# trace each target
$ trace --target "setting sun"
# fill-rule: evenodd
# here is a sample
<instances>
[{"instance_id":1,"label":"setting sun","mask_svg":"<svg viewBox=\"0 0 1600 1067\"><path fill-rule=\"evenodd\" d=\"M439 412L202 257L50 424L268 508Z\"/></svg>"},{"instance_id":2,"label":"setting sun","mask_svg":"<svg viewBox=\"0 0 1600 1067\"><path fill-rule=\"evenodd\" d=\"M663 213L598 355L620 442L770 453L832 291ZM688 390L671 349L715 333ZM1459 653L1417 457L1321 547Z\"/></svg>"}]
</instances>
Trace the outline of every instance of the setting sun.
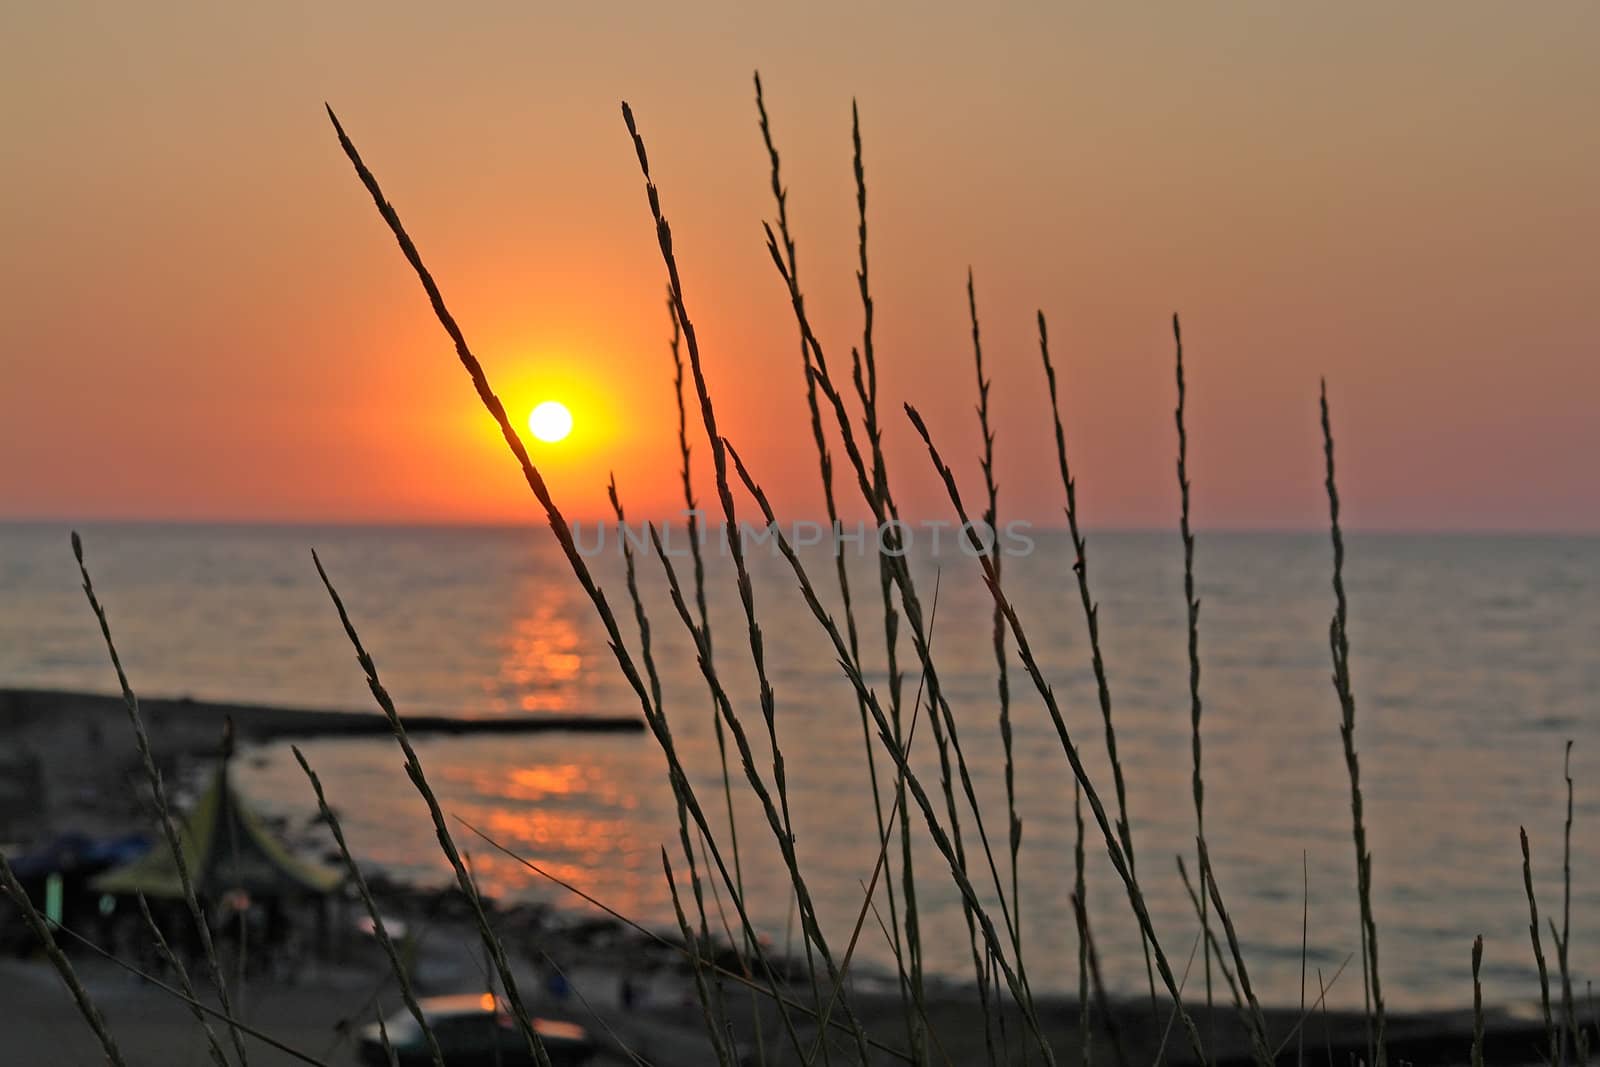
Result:
<instances>
[{"instance_id":1,"label":"setting sun","mask_svg":"<svg viewBox=\"0 0 1600 1067\"><path fill-rule=\"evenodd\" d=\"M549 400L540 403L530 413L528 421L529 428L534 437L543 442L550 443L559 442L568 436L573 426L573 417L565 405L558 401Z\"/></svg>"}]
</instances>

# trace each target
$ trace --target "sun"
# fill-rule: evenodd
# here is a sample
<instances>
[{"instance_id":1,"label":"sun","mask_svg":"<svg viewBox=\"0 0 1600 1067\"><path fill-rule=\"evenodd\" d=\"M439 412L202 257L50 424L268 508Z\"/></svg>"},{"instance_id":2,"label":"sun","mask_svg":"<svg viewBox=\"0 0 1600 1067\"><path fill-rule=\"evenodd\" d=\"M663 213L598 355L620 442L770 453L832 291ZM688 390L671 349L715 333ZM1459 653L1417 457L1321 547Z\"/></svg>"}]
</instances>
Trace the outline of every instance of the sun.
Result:
<instances>
[{"instance_id":1,"label":"sun","mask_svg":"<svg viewBox=\"0 0 1600 1067\"><path fill-rule=\"evenodd\" d=\"M545 443L554 443L565 439L570 433L573 427L573 418L567 407L559 401L547 400L534 407L528 418L529 429L535 438Z\"/></svg>"}]
</instances>

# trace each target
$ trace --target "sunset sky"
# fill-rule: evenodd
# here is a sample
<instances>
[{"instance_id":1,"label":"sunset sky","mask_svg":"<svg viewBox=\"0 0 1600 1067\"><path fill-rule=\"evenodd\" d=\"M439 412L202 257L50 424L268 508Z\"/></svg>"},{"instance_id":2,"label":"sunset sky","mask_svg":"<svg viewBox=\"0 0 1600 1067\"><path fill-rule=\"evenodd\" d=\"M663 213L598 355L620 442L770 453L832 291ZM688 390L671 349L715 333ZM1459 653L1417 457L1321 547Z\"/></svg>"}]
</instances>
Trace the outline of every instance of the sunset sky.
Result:
<instances>
[{"instance_id":1,"label":"sunset sky","mask_svg":"<svg viewBox=\"0 0 1600 1067\"><path fill-rule=\"evenodd\" d=\"M663 270L618 101L631 102L650 149L723 427L788 515L821 514L794 322L760 234L773 209L750 79L760 68L785 169L803 287L832 364L845 368L859 335L849 103L863 109L874 293L889 456L905 513L944 516L944 500L898 404L914 401L975 494L978 433L963 280L975 269L996 420L1003 513L1049 523L1061 512L1032 313L1048 314L1084 517L1100 527L1175 523L1171 312L1183 314L1191 383L1191 460L1198 523L1212 527L1309 527L1325 520L1315 402L1319 375L1330 379L1349 522L1366 528L1600 530L1600 65L1600 6L1588 3L1345 5L672 5L406 4L11 4L0 17L0 518L532 521L539 515L411 273L340 152L322 109L331 102L400 212L499 392L520 419L541 399L562 399L577 419L570 439L532 447L561 504L577 517L602 514L609 470L635 515L671 515L679 505Z\"/></svg>"}]
</instances>

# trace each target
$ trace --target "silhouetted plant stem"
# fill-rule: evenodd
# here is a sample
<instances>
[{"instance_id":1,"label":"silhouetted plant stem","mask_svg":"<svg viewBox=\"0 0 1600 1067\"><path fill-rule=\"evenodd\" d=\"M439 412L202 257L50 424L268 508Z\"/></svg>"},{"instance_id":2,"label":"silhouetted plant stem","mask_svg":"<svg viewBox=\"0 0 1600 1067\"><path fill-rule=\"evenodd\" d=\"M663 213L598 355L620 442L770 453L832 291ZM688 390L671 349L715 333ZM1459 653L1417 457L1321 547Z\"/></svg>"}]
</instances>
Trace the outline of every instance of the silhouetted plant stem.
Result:
<instances>
[{"instance_id":1,"label":"silhouetted plant stem","mask_svg":"<svg viewBox=\"0 0 1600 1067\"><path fill-rule=\"evenodd\" d=\"M701 950L694 941L694 935L683 912L675 881L670 877L670 867L663 847L663 863L669 872L668 885L686 940L694 949L693 972L697 996L701 1004L709 1038L721 1064L731 1067L732 1059L722 1040L720 1019L725 1016L721 995L721 984L717 982L715 999L705 980L704 969L700 962ZM622 537L626 586L633 607L640 640L640 657L643 663L657 715L664 719L665 715L661 685L652 650L650 624L637 583L637 569L633 548L628 539ZM674 789L680 839L685 856L699 923L699 941L709 947L712 943L704 900L704 894L694 854L694 837L691 833L687 806L681 797L682 789ZM608 483L608 496L620 530L626 527L626 518L613 475Z\"/></svg>"},{"instance_id":2,"label":"silhouetted plant stem","mask_svg":"<svg viewBox=\"0 0 1600 1067\"><path fill-rule=\"evenodd\" d=\"M1098 957L1083 901L1074 895L1071 902L1076 919L1079 941L1086 956L1088 969L1091 976L1096 1004L1101 1016L1108 1039L1112 1047L1117 1067L1128 1067L1128 1061L1118 1021L1112 1009L1102 980Z\"/></svg>"},{"instance_id":3,"label":"silhouetted plant stem","mask_svg":"<svg viewBox=\"0 0 1600 1067\"><path fill-rule=\"evenodd\" d=\"M427 1018L415 996L408 969L402 962L366 880L348 847L339 819L327 801L320 779L310 766L298 746L291 745L291 751L313 788L321 817L328 825L347 870L373 926L374 934L385 954L396 979L402 999L418 1025L430 1055L437 1067L445 1067L442 1052Z\"/></svg>"},{"instance_id":4,"label":"silhouetted plant stem","mask_svg":"<svg viewBox=\"0 0 1600 1067\"><path fill-rule=\"evenodd\" d=\"M820 602L807 573L781 529L775 526L771 537L793 571L807 605L832 642L836 657L859 695L866 701L879 731L879 737L904 779L911 796L922 812L934 844L949 865L952 879L972 912L1039 1046L1049 1064L1055 1060L1040 1026L1028 988L1004 957L1007 942L1000 939L925 791L920 780L910 766L907 754L897 741L893 726L864 680L859 663L852 659L838 628ZM731 446L727 447L740 477L765 514L771 510L764 493L748 472ZM919 646L927 658L925 638L919 637ZM923 633L918 612L916 633ZM932 683L928 682L931 700Z\"/></svg>"},{"instance_id":5,"label":"silhouetted plant stem","mask_svg":"<svg viewBox=\"0 0 1600 1067\"><path fill-rule=\"evenodd\" d=\"M677 944L608 905L583 890L516 852L459 816L455 816L457 822L509 859L611 917L621 924L653 943L689 959L692 950L685 944ZM712 959L701 959L703 964L723 978L746 987L753 992L773 999L780 1006L803 1015L809 1014L812 1010L784 996L771 984L763 986L748 975L722 967ZM911 1062L911 1058L902 1051L869 1038L870 1046L904 1061ZM848 1026L834 1021L830 1026L839 1031L848 1032Z\"/></svg>"},{"instance_id":6,"label":"silhouetted plant stem","mask_svg":"<svg viewBox=\"0 0 1600 1067\"><path fill-rule=\"evenodd\" d=\"M908 566L891 522L898 522L886 474L877 478L882 467L881 452L874 453L874 473L870 473L856 440L843 399L830 374L823 350L812 331L799 288L790 274L771 227L766 227L769 253L788 288L794 310L811 354L817 385L834 410L841 436L860 488L880 530L889 530L879 559L885 562L889 579L896 588L926 680L932 714L930 722L941 757L941 785L953 823L950 833L960 862L965 867L965 855L959 835L959 810L955 801L949 755L953 755L963 792L972 811L1008 934L1011 929L1009 902L980 816L980 810L950 707L941 687L928 644L923 612ZM870 397L871 385L863 378L858 360L856 387ZM1026 971L1018 970L1026 986ZM981 956L975 964L981 970Z\"/></svg>"},{"instance_id":7,"label":"silhouetted plant stem","mask_svg":"<svg viewBox=\"0 0 1600 1067\"><path fill-rule=\"evenodd\" d=\"M1172 322L1175 351L1177 398L1175 417L1178 439L1177 475L1181 501L1180 530L1184 554L1184 589L1186 608L1192 738L1192 788L1196 819L1196 836L1203 845L1205 839L1204 822L1204 786L1202 772L1202 701L1200 691L1201 664L1198 645L1198 625L1200 603L1195 591L1194 566L1195 541L1190 522L1190 502L1191 488L1187 468L1188 440L1186 422L1186 384L1180 319L1175 312ZM1203 958L1207 1008L1213 1008L1213 993L1211 967L1211 942L1208 912L1208 898L1203 881L1206 875L1202 867L1202 884L1199 897L1200 919L1204 933Z\"/></svg>"},{"instance_id":8,"label":"silhouetted plant stem","mask_svg":"<svg viewBox=\"0 0 1600 1067\"><path fill-rule=\"evenodd\" d=\"M1090 1026L1090 984L1088 939L1079 930L1078 945L1078 974L1079 1024L1081 1047L1080 1053L1082 1067L1091 1067L1092 1037ZM1074 911L1087 918L1085 829L1082 805L1082 784L1074 779L1074 811L1075 833L1074 856L1074 888L1071 898L1076 904Z\"/></svg>"},{"instance_id":9,"label":"silhouetted plant stem","mask_svg":"<svg viewBox=\"0 0 1600 1067\"><path fill-rule=\"evenodd\" d=\"M448 829L442 810L427 779L419 758L411 744L393 701L380 679L375 663L364 647L342 600L317 555L313 552L315 566L335 608L376 702L387 718L392 731L406 759L405 768L415 787L427 805L441 849L456 875L458 884L469 905L471 914L532 1057L543 1067L551 1067L547 1052L523 1003L502 944L493 931L481 898Z\"/></svg>"},{"instance_id":10,"label":"silhouetted plant stem","mask_svg":"<svg viewBox=\"0 0 1600 1067\"><path fill-rule=\"evenodd\" d=\"M1020 904L1019 856L1023 827L1016 808L1015 773L1004 616L996 605L992 615L992 638L996 663L999 727L1003 750L1005 786L1008 818L1013 930L1017 960L1022 958L1022 926ZM998 488L995 478L994 455L995 438L990 417L990 381L985 373L973 274L969 267L967 279L967 294L979 398L978 413L983 445L980 459L987 499L983 518L991 539L989 553L997 584L1001 579L1003 558L999 547Z\"/></svg>"},{"instance_id":11,"label":"silhouetted plant stem","mask_svg":"<svg viewBox=\"0 0 1600 1067\"><path fill-rule=\"evenodd\" d=\"M1144 896L1098 794L1083 765L1078 747L1072 740L1053 689L1044 678L1033 655L1030 643L1013 606L993 578L989 560L981 551L981 545L974 540L977 559L991 594L1002 607L1022 662L1045 704L1074 774L1081 786L1106 842L1108 854L1126 889L1144 938L1154 952L1154 963L1180 1012L1193 1050L1199 1060L1204 1061L1205 1055L1200 1036L1189 1013L1182 1009L1181 991L1152 925ZM971 540L974 536L952 472L940 455L921 416L911 404L904 408L927 449L934 467L944 484L950 500Z\"/></svg>"},{"instance_id":12,"label":"silhouetted plant stem","mask_svg":"<svg viewBox=\"0 0 1600 1067\"><path fill-rule=\"evenodd\" d=\"M723 1067L733 1067L734 1062L723 1039L723 1033L706 979L702 945L709 947L702 905L701 930L699 934L694 930L684 910L666 848L660 848L661 863L681 935L690 950L692 972L696 989L697 999L701 1005L707 1036L711 1043L718 1062ZM686 850L692 848L686 830L683 834ZM691 874L691 880L697 883L698 877Z\"/></svg>"},{"instance_id":13,"label":"silhouetted plant stem","mask_svg":"<svg viewBox=\"0 0 1600 1067\"><path fill-rule=\"evenodd\" d=\"M1217 938L1214 929L1204 927L1202 933L1210 941L1217 969L1230 989L1231 996L1236 1009L1248 1028L1245 1004L1235 979L1226 962L1227 954ZM1182 855L1176 855L1178 871L1186 892L1197 915L1200 913L1201 899L1189 876Z\"/></svg>"},{"instance_id":14,"label":"silhouetted plant stem","mask_svg":"<svg viewBox=\"0 0 1600 1067\"><path fill-rule=\"evenodd\" d=\"M899 518L889 491L887 470L882 449L874 336L875 307L871 293L868 254L867 192L858 106L852 99L852 168L855 182L857 214L857 282L863 313L862 347L853 351L854 381L863 412L863 422L872 459L870 488L862 478L862 490L867 495L880 530L885 530L885 518ZM923 957L917 913L909 811L904 799L904 782L897 782L897 800L901 813L902 869L907 946L913 997L921 1004L924 998ZM890 713L898 731L903 729L902 678L898 663L899 614L894 604L895 566L879 552L879 591L884 620L885 649L890 691ZM826 376L826 366L805 315L797 275L791 270L784 274L794 304L803 344L814 350L815 359L808 364ZM900 548L899 527L888 527L889 552ZM959 826L952 826L960 854ZM842 406L835 403L836 416L844 418ZM903 749L908 746L904 735L896 738ZM852 457L859 474L863 472L858 458ZM986 997L980 978L980 997Z\"/></svg>"},{"instance_id":15,"label":"silhouetted plant stem","mask_svg":"<svg viewBox=\"0 0 1600 1067\"><path fill-rule=\"evenodd\" d=\"M755 793L779 846L780 854L796 891L803 927L808 938L814 941L822 940L808 890L799 869L791 838L783 833L780 815L756 767L754 754L743 726L736 717L721 681L705 655L698 631L689 613L675 568L652 526L655 549L667 578L672 601L682 623L696 643L698 661L718 707L734 739L746 777ZM831 980L837 981L838 974L823 942L819 949ZM846 1001L846 1012L858 1036L858 1043L865 1043L866 1039ZM813 981L811 990L815 1001L815 1016L821 1017L820 987ZM796 1034L793 1039L799 1052L804 1056L805 1048ZM762 966L770 972L771 968L762 958Z\"/></svg>"},{"instance_id":16,"label":"silhouetted plant stem","mask_svg":"<svg viewBox=\"0 0 1600 1067\"><path fill-rule=\"evenodd\" d=\"M1265 1020L1259 1003L1249 981L1247 969L1231 919L1226 909L1203 842L1199 842L1201 884L1208 890L1218 918L1222 923L1239 982L1249 1009L1246 1020L1254 1058L1259 1067L1273 1067L1274 1057L1268 1040Z\"/></svg>"},{"instance_id":17,"label":"silhouetted plant stem","mask_svg":"<svg viewBox=\"0 0 1600 1067\"><path fill-rule=\"evenodd\" d=\"M1569 738L1564 749L1563 775L1566 786L1566 813L1563 848L1563 914L1561 931L1557 935L1552 922L1552 937L1555 942L1562 987L1562 1006L1566 1035L1557 1058L1558 1065L1565 1062L1566 1046L1570 1042L1574 1055L1586 1064L1586 1040L1578 1025L1575 1008L1569 961L1570 913L1571 909L1571 840L1573 821L1573 798L1574 784L1570 767L1570 757L1573 743Z\"/></svg>"},{"instance_id":18,"label":"silhouetted plant stem","mask_svg":"<svg viewBox=\"0 0 1600 1067\"><path fill-rule=\"evenodd\" d=\"M79 569L84 593L98 622L104 643L117 677L122 696L133 730L143 770L150 785L164 839L173 856L184 899L197 932L210 977L225 1016L230 1020L230 1034L237 1059L242 1067L247 1067L248 1060L239 1028L231 1022L234 1015L231 998L219 963L207 918L200 904L176 821L173 815L162 777L154 759L137 699L124 670L112 636L107 615L97 597L85 561L82 540L74 530L71 534L72 550Z\"/></svg>"},{"instance_id":19,"label":"silhouetted plant stem","mask_svg":"<svg viewBox=\"0 0 1600 1067\"><path fill-rule=\"evenodd\" d=\"M673 779L708 846L719 873L752 942L752 950L770 976L743 899L716 843L702 808L682 768L665 721L655 714L648 689L628 652L615 617L576 544L567 521L554 500L483 371L402 223L330 108L328 114L345 153L406 258L417 275L437 317L449 338L482 403L495 421L544 513L566 559L606 630L608 646L640 703L644 718L665 753ZM778 997L779 1012L791 1041L804 1053L784 1002Z\"/></svg>"},{"instance_id":20,"label":"silhouetted plant stem","mask_svg":"<svg viewBox=\"0 0 1600 1067\"><path fill-rule=\"evenodd\" d=\"M810 358L803 334L798 339L812 439L816 451L826 514L831 531L839 531L840 524L833 479L833 463L826 439ZM780 156L773 137L760 74L755 72L754 83L760 130L770 165L770 185L776 207L776 221L790 275L797 278L797 256L787 211L787 191L782 181ZM869 783L880 840L886 828L869 717L864 704L858 700L857 707L862 731ZM848 645L853 653L859 656L859 635L844 552L837 550L833 552ZM892 878L884 883L889 913L889 925L898 944L901 936L895 890ZM908 1009L912 992L909 984L902 984L901 990L908 1027L915 1017ZM907 1035L915 1043L917 1039L912 1026Z\"/></svg>"},{"instance_id":21,"label":"silhouetted plant stem","mask_svg":"<svg viewBox=\"0 0 1600 1067\"><path fill-rule=\"evenodd\" d=\"M189 1006L191 1014L204 1033L212 1061L218 1067L230 1067L225 1053L204 1012L197 1006L199 1001L186 967L173 951L150 910L144 894L140 892L135 894L141 916L163 963L172 970L185 996L192 1002Z\"/></svg>"},{"instance_id":22,"label":"silhouetted plant stem","mask_svg":"<svg viewBox=\"0 0 1600 1067\"><path fill-rule=\"evenodd\" d=\"M979 808L949 706L942 692L928 646L921 605L896 535L891 532L880 555L888 581L898 588L901 603L927 683L935 740L941 756L941 784L952 820L952 830L958 861L965 868L965 858L959 835L959 813L955 803L948 756L953 753L963 789L973 813L990 872L1000 895L1000 910L1010 932L1010 910L981 818ZM888 520L896 515L877 441L875 414L867 429L874 445L874 470L871 474L856 443L849 414L828 370L825 355L810 326L800 291L770 226L766 226L769 253L788 289L795 314L811 356L816 383L833 408L843 442L864 498L872 510L880 530L889 529ZM856 386L871 410L875 387L875 370L856 359ZM864 183L857 149L858 203L864 209ZM980 991L983 996L982 959L974 944L974 959ZM907 915L914 910L914 887L907 882ZM870 290L862 277L863 298L870 301ZM1026 986L1026 971L1017 971ZM891 683L897 673L891 666ZM859 142L859 123L855 135Z\"/></svg>"},{"instance_id":23,"label":"silhouetted plant stem","mask_svg":"<svg viewBox=\"0 0 1600 1067\"><path fill-rule=\"evenodd\" d=\"M153 975L138 968L107 951L70 928L57 925L55 929L98 957L172 998L182 1002L192 1010L198 1010L212 1018L218 1019L274 1049L309 1067L331 1067L329 1065L240 1020L226 1016L223 1012L189 996L181 990L168 985Z\"/></svg>"},{"instance_id":24,"label":"silhouetted plant stem","mask_svg":"<svg viewBox=\"0 0 1600 1067\"><path fill-rule=\"evenodd\" d=\"M772 819L772 828L792 874L805 940L808 973L813 993L820 997L812 946L821 957L830 979L836 977L836 970L804 880L795 861L793 825L789 807L785 762L776 731L775 696L767 675L765 645L755 608L753 584L746 564L737 514L728 479L726 449L718 430L713 402L704 376L695 327L687 311L680 274L673 249L671 230L661 208L659 193L651 175L646 148L627 102L622 102L622 112L645 179L647 198L661 253L669 277L675 309L681 328L704 424L711 447L716 486L726 525L726 541L735 569L740 600L747 624L750 651L757 678L760 704L772 758L773 790L778 798L776 811L771 810L768 794L752 764L741 727L726 706L724 712L756 790ZM864 1035L857 1030L862 1056L866 1057Z\"/></svg>"},{"instance_id":25,"label":"silhouetted plant stem","mask_svg":"<svg viewBox=\"0 0 1600 1067\"><path fill-rule=\"evenodd\" d=\"M1483 935L1478 935L1474 940L1472 952L1473 998L1474 1021L1470 1063L1472 1067L1484 1067L1483 1045L1484 1031L1484 1020L1480 974L1483 948Z\"/></svg>"},{"instance_id":26,"label":"silhouetted plant stem","mask_svg":"<svg viewBox=\"0 0 1600 1067\"><path fill-rule=\"evenodd\" d=\"M1079 524L1075 480L1070 470L1057 390L1057 378L1049 350L1045 316L1041 310L1037 315L1040 351L1046 374L1058 463L1066 499L1065 511L1075 554L1073 565L1090 643L1091 661L1111 765L1118 812L1116 830L1132 876L1136 876L1136 864L1123 768L1118 755L1110 692L1099 638L1098 607L1093 600L1089 585L1086 543ZM1146 965L1152 1016L1158 1022L1159 1017L1149 945L1140 934Z\"/></svg>"},{"instance_id":27,"label":"silhouetted plant stem","mask_svg":"<svg viewBox=\"0 0 1600 1067\"><path fill-rule=\"evenodd\" d=\"M55 941L45 920L38 912L12 870L4 853L0 851L0 885L11 898L26 925L37 940L70 993L80 1014L95 1035L108 1062L116 1067L125 1067L125 1062L117 1045L106 1026L103 1017L69 961Z\"/></svg>"},{"instance_id":28,"label":"silhouetted plant stem","mask_svg":"<svg viewBox=\"0 0 1600 1067\"><path fill-rule=\"evenodd\" d=\"M681 464L680 471L691 556L697 615L709 650L713 644L707 606L705 574L700 531L700 514L693 487L684 388L684 368L681 350L682 332L669 286L666 302L673 328L670 347L674 368L674 390L677 418L677 434ZM743 891L742 871L723 723L712 705L712 718L717 745L729 828L729 844L736 884L741 895Z\"/></svg>"},{"instance_id":29,"label":"silhouetted plant stem","mask_svg":"<svg viewBox=\"0 0 1600 1067\"><path fill-rule=\"evenodd\" d=\"M1330 646L1333 663L1333 683L1342 709L1341 734L1351 787L1353 839L1356 853L1364 981L1370 1004L1367 1018L1369 1063L1385 1067L1385 1011L1381 990L1377 934L1371 899L1372 857L1367 842L1360 785L1360 767L1355 742L1355 703L1350 675L1347 602L1343 579L1344 545L1339 521L1340 505L1335 479L1334 444L1325 380L1321 386L1320 405L1333 552L1333 586L1337 605L1330 627Z\"/></svg>"},{"instance_id":30,"label":"silhouetted plant stem","mask_svg":"<svg viewBox=\"0 0 1600 1067\"><path fill-rule=\"evenodd\" d=\"M1547 1062L1555 1065L1557 1056L1557 1031L1553 1021L1548 976L1540 933L1538 912L1532 876L1530 851L1528 837L1524 828L1519 827L1525 889L1530 911L1530 936L1540 984L1542 1014L1547 1038Z\"/></svg>"}]
</instances>

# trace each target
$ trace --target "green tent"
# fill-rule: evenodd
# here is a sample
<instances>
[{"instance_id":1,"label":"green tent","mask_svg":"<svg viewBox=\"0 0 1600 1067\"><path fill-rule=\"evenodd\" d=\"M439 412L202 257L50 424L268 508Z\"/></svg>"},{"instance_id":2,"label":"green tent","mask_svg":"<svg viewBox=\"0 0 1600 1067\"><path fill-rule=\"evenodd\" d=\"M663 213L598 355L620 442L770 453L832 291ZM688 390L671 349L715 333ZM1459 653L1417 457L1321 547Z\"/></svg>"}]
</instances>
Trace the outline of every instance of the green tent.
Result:
<instances>
[{"instance_id":1,"label":"green tent","mask_svg":"<svg viewBox=\"0 0 1600 1067\"><path fill-rule=\"evenodd\" d=\"M199 895L214 897L233 890L242 890L254 897L264 897L329 893L343 882L344 871L296 857L271 834L260 816L243 802L228 780L228 761L224 758L211 785L178 829L188 871ZM96 891L114 894L142 893L149 898L181 898L183 891L176 863L164 837L149 852L137 860L100 875L89 883Z\"/></svg>"}]
</instances>

